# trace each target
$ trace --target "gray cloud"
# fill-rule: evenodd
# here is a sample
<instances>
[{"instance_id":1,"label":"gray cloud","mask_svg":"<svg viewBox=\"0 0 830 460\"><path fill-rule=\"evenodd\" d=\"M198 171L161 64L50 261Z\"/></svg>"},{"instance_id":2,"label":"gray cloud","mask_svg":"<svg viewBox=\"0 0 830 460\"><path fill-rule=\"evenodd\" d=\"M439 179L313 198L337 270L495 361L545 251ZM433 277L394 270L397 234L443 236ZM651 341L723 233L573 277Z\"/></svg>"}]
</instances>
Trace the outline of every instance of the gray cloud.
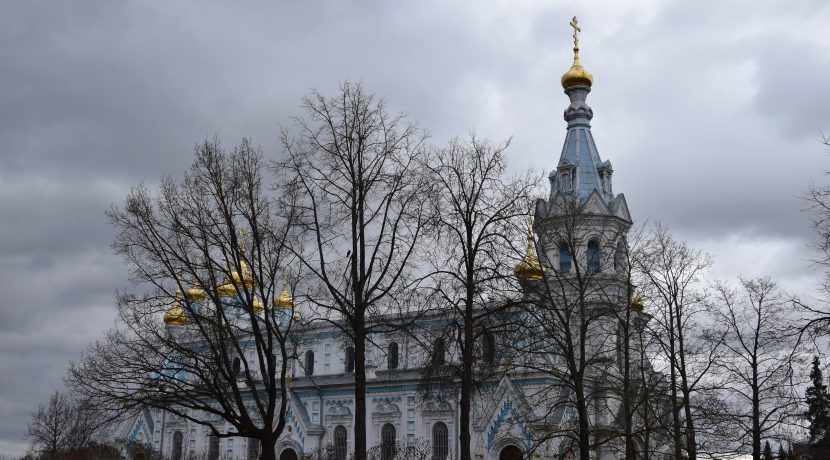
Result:
<instances>
[{"instance_id":1,"label":"gray cloud","mask_svg":"<svg viewBox=\"0 0 830 460\"><path fill-rule=\"evenodd\" d=\"M179 175L189 164L193 144L216 133L229 145L249 135L271 155L278 154L278 128L298 112L299 99L312 87L331 94L341 80L361 80L395 109L408 112L441 143L472 128L492 139L514 138L509 154L514 169L550 169L556 164L565 130L562 113L567 104L558 80L571 63L569 18L576 13L583 24L582 60L596 78L589 102L595 110L594 132L601 155L615 164L615 189L626 194L636 219L662 219L693 245L716 253L716 276L771 274L793 291L809 291L818 274L810 268L809 225L799 198L811 180L822 182L828 153L816 140L820 129L830 132L830 92L825 78L830 72L830 54L824 32L830 13L825 1L778 1L751 5L735 2L583 2L578 4L420 2L404 5L385 2L222 3L186 2L10 2L3 5L0 24L0 162L0 280L0 404L0 450L20 451L27 415L57 387L67 362L112 322L115 289L127 286L126 269L108 248L113 235L103 211L140 181L153 185L164 174Z\"/></svg>"}]
</instances>

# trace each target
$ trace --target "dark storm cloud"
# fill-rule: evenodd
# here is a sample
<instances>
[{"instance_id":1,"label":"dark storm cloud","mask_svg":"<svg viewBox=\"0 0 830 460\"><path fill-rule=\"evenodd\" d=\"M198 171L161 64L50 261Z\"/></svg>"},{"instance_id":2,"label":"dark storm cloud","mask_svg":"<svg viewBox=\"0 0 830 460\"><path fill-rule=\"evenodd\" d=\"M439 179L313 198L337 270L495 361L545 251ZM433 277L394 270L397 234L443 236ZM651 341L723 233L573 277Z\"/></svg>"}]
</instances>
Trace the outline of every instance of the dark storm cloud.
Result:
<instances>
[{"instance_id":1,"label":"dark storm cloud","mask_svg":"<svg viewBox=\"0 0 830 460\"><path fill-rule=\"evenodd\" d=\"M0 9L0 212L0 414L0 450L20 451L27 415L59 385L67 362L113 322L113 292L128 285L125 267L108 249L113 236L103 212L140 181L153 186L163 174L178 175L188 167L193 144L216 133L228 147L249 135L272 156L278 154L278 131L297 113L301 97L312 87L330 95L342 80L362 80L367 89L387 99L390 109L406 111L440 143L473 129L494 140L514 138L508 155L515 169L550 170L557 162L565 131L562 113L567 104L558 80L571 63L569 18L576 13L582 23L583 64L596 76L589 102L595 110L594 131L602 157L614 163L616 191L625 193L637 220L662 219L692 244L716 253L722 277L745 271L776 276L791 289L808 289L816 276L809 268L809 228L799 197L811 180L822 181L827 153L816 140L820 129L830 131L829 51L823 30L830 16L826 2L694 2L646 1L558 3L522 2L421 2L404 5L391 2L179 2L5 2Z\"/></svg>"}]
</instances>

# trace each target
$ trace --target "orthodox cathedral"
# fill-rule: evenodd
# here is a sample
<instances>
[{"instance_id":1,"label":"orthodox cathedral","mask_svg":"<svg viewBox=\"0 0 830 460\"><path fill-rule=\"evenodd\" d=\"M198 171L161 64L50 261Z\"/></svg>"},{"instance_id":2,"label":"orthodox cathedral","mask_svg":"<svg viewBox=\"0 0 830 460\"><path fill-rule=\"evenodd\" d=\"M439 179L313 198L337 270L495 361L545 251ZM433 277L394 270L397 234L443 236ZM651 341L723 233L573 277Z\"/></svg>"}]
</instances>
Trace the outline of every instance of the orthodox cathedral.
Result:
<instances>
[{"instance_id":1,"label":"orthodox cathedral","mask_svg":"<svg viewBox=\"0 0 830 460\"><path fill-rule=\"evenodd\" d=\"M564 144L556 168L549 174L550 196L536 204L532 226L535 238L530 237L526 255L513 271L530 298L540 280L556 283L578 266L584 271L601 274L597 278L613 285L621 263L601 264L601 258L614 259L632 222L624 196L613 192L611 162L601 159L591 132L592 108L586 103L594 78L580 63L576 24L574 20L574 57L572 66L560 79L570 103L563 114L567 123ZM421 385L424 356L430 354L403 333L392 332L375 336L367 347L367 445L378 446L427 440L432 460L459 459L459 395L450 391L426 397ZM292 363L286 428L275 449L279 460L297 460L310 453L337 460L350 458L353 435L354 392L354 350L344 346L341 333L333 327L313 326L297 331L296 358ZM471 439L473 456L482 460L502 460L575 458L572 444L554 437L542 438L538 433L555 426L560 429L574 423L575 413L560 401L569 397L566 392L552 393L544 391L552 374L529 370L508 373L474 395ZM259 444L246 438L214 438L201 426L149 408L119 426L114 436L126 446L140 444L152 447L168 458L181 460L208 452L208 458L257 459ZM565 248L557 241L547 241L555 235L568 209L568 200L574 201L592 218L583 253ZM612 428L620 407L610 400L593 404L592 423ZM618 444L609 443L595 449L590 456L602 460L616 460L626 457ZM182 309L175 306L163 316L168 329L188 327ZM275 305L291 316L294 303L285 286ZM642 303L622 303L647 322L648 316L642 312ZM235 287L218 286L221 295L236 295ZM489 354L498 356L499 341L491 339ZM199 301L200 293L187 291L188 301ZM620 287L619 296L630 295Z\"/></svg>"}]
</instances>

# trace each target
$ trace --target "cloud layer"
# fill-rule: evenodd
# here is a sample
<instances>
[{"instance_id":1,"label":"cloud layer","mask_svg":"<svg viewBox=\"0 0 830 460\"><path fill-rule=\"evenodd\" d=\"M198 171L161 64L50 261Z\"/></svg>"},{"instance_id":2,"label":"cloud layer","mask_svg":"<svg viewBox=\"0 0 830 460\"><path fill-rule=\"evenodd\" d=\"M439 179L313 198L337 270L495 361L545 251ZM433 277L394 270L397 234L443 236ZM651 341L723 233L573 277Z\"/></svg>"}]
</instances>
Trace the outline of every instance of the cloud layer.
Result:
<instances>
[{"instance_id":1,"label":"cloud layer","mask_svg":"<svg viewBox=\"0 0 830 460\"><path fill-rule=\"evenodd\" d=\"M830 5L822 1L679 1L577 2L496 1L488 2L347 2L322 0L313 2L52 2L7 1L0 9L0 194L0 291L0 443L0 452L18 453L25 449L23 434L29 413L59 386L67 362L113 321L114 290L127 285L126 270L108 248L113 236L103 210L124 197L130 186L183 172L189 164L193 144L216 133L229 145L248 135L271 155L278 155L278 126L287 124L310 87L332 94L341 80L360 80L397 110L406 111L440 143L472 129L491 139L514 138L508 157L516 169L550 170L556 163L565 133L562 112L567 103L558 81L571 62L569 17L577 14L583 26L581 62L596 76L589 102L595 111L593 130L602 156L614 163L616 190L625 193L636 220L663 220L682 238L715 254L717 276L769 274L793 291L808 294L818 276L809 263L810 228L799 198L811 181L824 182L828 153L817 140L822 129L830 132L830 46L824 29L830 21Z\"/></svg>"}]
</instances>

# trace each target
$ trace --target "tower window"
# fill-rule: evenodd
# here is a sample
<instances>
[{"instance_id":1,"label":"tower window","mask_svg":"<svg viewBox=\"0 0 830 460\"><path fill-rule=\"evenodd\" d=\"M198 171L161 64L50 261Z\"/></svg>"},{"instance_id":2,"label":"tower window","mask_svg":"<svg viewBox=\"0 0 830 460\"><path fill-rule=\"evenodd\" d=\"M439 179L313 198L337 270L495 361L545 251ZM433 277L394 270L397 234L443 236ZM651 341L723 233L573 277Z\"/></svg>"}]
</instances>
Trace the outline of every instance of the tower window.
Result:
<instances>
[{"instance_id":1,"label":"tower window","mask_svg":"<svg viewBox=\"0 0 830 460\"><path fill-rule=\"evenodd\" d=\"M566 274L571 272L572 258L570 253L567 248L567 245L563 243L559 247L559 267L561 273Z\"/></svg>"},{"instance_id":2,"label":"tower window","mask_svg":"<svg viewBox=\"0 0 830 460\"><path fill-rule=\"evenodd\" d=\"M354 372L355 362L355 353L353 347L350 346L345 349L345 372L350 373Z\"/></svg>"},{"instance_id":3,"label":"tower window","mask_svg":"<svg viewBox=\"0 0 830 460\"><path fill-rule=\"evenodd\" d=\"M596 273L600 271L601 259L599 244L597 240L592 240L588 242L587 249L587 269L588 273Z\"/></svg>"},{"instance_id":4,"label":"tower window","mask_svg":"<svg viewBox=\"0 0 830 460\"><path fill-rule=\"evenodd\" d=\"M492 364L495 360L495 338L492 332L488 330L489 331L485 331L482 337L482 353L483 361L487 364Z\"/></svg>"},{"instance_id":5,"label":"tower window","mask_svg":"<svg viewBox=\"0 0 830 460\"><path fill-rule=\"evenodd\" d=\"M314 353L312 350L308 350L305 355L305 376L312 376L314 372Z\"/></svg>"},{"instance_id":6,"label":"tower window","mask_svg":"<svg viewBox=\"0 0 830 460\"><path fill-rule=\"evenodd\" d=\"M388 369L397 369L399 364L398 344L395 342L390 342L388 346L388 354L387 358L388 362Z\"/></svg>"}]
</instances>

